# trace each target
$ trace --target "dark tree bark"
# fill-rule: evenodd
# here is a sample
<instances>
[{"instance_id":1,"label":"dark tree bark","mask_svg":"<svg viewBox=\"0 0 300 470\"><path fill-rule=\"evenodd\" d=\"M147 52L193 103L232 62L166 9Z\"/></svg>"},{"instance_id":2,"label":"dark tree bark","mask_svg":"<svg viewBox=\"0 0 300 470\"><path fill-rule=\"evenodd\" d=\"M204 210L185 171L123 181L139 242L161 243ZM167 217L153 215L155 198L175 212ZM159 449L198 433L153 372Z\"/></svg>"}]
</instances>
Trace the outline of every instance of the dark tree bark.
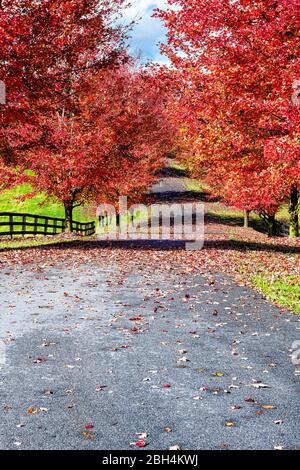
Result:
<instances>
[{"instance_id":1,"label":"dark tree bark","mask_svg":"<svg viewBox=\"0 0 300 470\"><path fill-rule=\"evenodd\" d=\"M290 215L290 236L291 238L295 238L299 236L299 192L297 188L293 187L291 191L290 203L290 207L289 211Z\"/></svg>"},{"instance_id":2,"label":"dark tree bark","mask_svg":"<svg viewBox=\"0 0 300 470\"><path fill-rule=\"evenodd\" d=\"M267 228L268 233L268 237L271 237L278 236L279 228L279 224L277 223L275 215L271 215L266 213L261 212L263 213L260 213L261 218L263 219L265 224Z\"/></svg>"},{"instance_id":3,"label":"dark tree bark","mask_svg":"<svg viewBox=\"0 0 300 470\"><path fill-rule=\"evenodd\" d=\"M65 203L64 205L65 211L65 219L66 231L72 233L73 231L73 208L74 210L73 204L69 203Z\"/></svg>"},{"instance_id":4,"label":"dark tree bark","mask_svg":"<svg viewBox=\"0 0 300 470\"><path fill-rule=\"evenodd\" d=\"M271 215L273 216L268 216L268 237L273 237L278 235L278 226L276 220L275 215Z\"/></svg>"}]
</instances>

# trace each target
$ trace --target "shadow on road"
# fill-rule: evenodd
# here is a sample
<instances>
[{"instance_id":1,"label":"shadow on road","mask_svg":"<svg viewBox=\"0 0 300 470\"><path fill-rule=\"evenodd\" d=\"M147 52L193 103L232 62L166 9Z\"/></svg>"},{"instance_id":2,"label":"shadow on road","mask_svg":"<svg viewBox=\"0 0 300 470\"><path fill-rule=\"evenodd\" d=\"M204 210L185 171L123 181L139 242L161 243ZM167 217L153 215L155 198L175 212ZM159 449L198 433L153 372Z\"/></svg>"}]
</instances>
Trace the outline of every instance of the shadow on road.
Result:
<instances>
[{"instance_id":1,"label":"shadow on road","mask_svg":"<svg viewBox=\"0 0 300 470\"><path fill-rule=\"evenodd\" d=\"M123 250L137 249L142 251L155 250L186 250L186 243L194 243L194 240L147 240L119 240L111 241L93 239L88 241L84 240L65 243L56 243L56 244L37 247L34 249L45 250L50 248L58 251L71 249L82 250L113 249L125 249ZM204 250L216 249L221 250L251 251L258 252L275 252L289 254L300 254L300 247L298 246L293 247L286 245L276 245L264 243L259 243L231 240L205 240ZM21 249L31 249L29 247Z\"/></svg>"},{"instance_id":2,"label":"shadow on road","mask_svg":"<svg viewBox=\"0 0 300 470\"><path fill-rule=\"evenodd\" d=\"M163 178L170 178L168 177L175 178L185 178L189 177L189 175L188 171L183 169L170 167L168 167L161 169L159 172L159 176Z\"/></svg>"},{"instance_id":3,"label":"shadow on road","mask_svg":"<svg viewBox=\"0 0 300 470\"><path fill-rule=\"evenodd\" d=\"M205 192L201 191L163 191L161 192L157 192L151 195L152 202L158 203L170 203L170 204L174 203L197 202L216 202L216 200L211 198L209 194Z\"/></svg>"}]
</instances>

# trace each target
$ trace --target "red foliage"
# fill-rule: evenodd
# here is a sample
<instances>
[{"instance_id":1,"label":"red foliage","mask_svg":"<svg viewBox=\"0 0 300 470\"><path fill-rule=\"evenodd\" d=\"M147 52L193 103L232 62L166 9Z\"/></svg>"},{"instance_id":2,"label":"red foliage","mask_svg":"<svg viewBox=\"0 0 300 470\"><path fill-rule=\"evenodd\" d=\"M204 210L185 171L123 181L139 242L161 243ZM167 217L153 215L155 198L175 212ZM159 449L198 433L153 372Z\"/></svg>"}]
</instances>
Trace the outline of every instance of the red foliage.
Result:
<instances>
[{"instance_id":1,"label":"red foliage","mask_svg":"<svg viewBox=\"0 0 300 470\"><path fill-rule=\"evenodd\" d=\"M116 19L127 2L123 0L46 0L41 3L34 0L3 0L0 9L0 32L4 33L0 40L0 78L5 81L8 91L7 104L1 107L0 128L0 171L7 177L17 173L15 168L21 169L37 191L46 191L49 196L58 199L65 205L67 218L72 218L72 208L89 201L102 202L113 201L123 194L137 201L152 182L166 152L170 146L170 134L169 125L164 112L166 97L163 83L159 80L156 69L136 70L125 48L126 28L118 27ZM31 170L30 175L24 170Z\"/></svg>"},{"instance_id":2,"label":"red foliage","mask_svg":"<svg viewBox=\"0 0 300 470\"><path fill-rule=\"evenodd\" d=\"M49 112L50 120L53 113L64 108L69 114L76 111L76 92L80 85L92 71L122 63L128 59L124 49L124 31L115 25L115 20L126 0L107 0L103 3L96 0L46 0L40 3L33 0L2 0L0 7L0 80L5 82L7 93L7 103L0 106L0 147L1 175L12 173L6 167L17 165L19 153L38 144L37 138L41 133L33 133L33 126L40 124L40 113L45 115Z\"/></svg>"},{"instance_id":3,"label":"red foliage","mask_svg":"<svg viewBox=\"0 0 300 470\"><path fill-rule=\"evenodd\" d=\"M39 115L40 124L39 129L40 134L38 146L28 151L23 161L24 168L30 168L36 175L30 178L37 191L46 191L49 196L59 199L65 206L67 210L87 202L114 202L121 195L127 196L134 200L138 200L156 178L157 170L162 166L165 155L170 146L170 133L168 121L165 115L165 95L154 72L137 70L125 66L116 70L101 71L93 74L78 93L76 115L62 113Z\"/></svg>"},{"instance_id":4,"label":"red foliage","mask_svg":"<svg viewBox=\"0 0 300 470\"><path fill-rule=\"evenodd\" d=\"M264 210L273 214L294 186L300 188L300 159L299 150L300 110L296 87L300 74L299 48L300 4L298 0L260 0L256 2L249 0L196 0L169 0L170 10L157 13L165 22L169 30L168 43L164 48L177 70L179 90L170 114L180 127L180 143L183 148L184 157L195 172L206 176L209 183L229 202L244 209Z\"/></svg>"}]
</instances>

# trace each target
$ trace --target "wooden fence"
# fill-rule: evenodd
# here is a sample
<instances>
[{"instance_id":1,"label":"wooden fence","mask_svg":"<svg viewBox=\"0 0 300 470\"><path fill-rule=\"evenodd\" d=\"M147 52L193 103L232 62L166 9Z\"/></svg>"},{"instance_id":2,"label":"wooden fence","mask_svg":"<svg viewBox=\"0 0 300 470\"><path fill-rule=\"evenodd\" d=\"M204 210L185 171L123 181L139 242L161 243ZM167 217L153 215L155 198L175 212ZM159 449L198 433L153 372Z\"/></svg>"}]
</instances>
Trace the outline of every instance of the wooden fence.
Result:
<instances>
[{"instance_id":1,"label":"wooden fence","mask_svg":"<svg viewBox=\"0 0 300 470\"><path fill-rule=\"evenodd\" d=\"M13 236L17 236L34 235L32 236L41 235L48 236L60 234L66 231L65 219L22 213L12 213L4 212L0 214L0 236L9 236L13 239ZM83 223L73 221L73 233L91 237L95 232L95 222Z\"/></svg>"},{"instance_id":2,"label":"wooden fence","mask_svg":"<svg viewBox=\"0 0 300 470\"><path fill-rule=\"evenodd\" d=\"M92 222L86 223L82 223L74 221L73 221L72 227L73 225L73 232L87 236L91 236L95 234L96 230L96 226L94 221Z\"/></svg>"},{"instance_id":3,"label":"wooden fence","mask_svg":"<svg viewBox=\"0 0 300 470\"><path fill-rule=\"evenodd\" d=\"M281 222L279 232L280 236L285 237L289 237L290 233L290 229L288 224L282 223Z\"/></svg>"}]
</instances>

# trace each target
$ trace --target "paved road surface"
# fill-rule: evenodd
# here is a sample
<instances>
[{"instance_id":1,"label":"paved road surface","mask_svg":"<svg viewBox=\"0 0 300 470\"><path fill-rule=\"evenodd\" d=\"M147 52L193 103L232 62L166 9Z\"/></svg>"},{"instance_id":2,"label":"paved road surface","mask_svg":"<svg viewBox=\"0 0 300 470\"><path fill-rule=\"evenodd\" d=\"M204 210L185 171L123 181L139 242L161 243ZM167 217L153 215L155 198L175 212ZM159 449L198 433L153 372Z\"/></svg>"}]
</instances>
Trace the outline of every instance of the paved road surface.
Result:
<instances>
[{"instance_id":1,"label":"paved road surface","mask_svg":"<svg viewBox=\"0 0 300 470\"><path fill-rule=\"evenodd\" d=\"M166 449L177 444L183 449L272 449L276 446L292 449L300 448L299 411L299 378L289 356L292 343L300 338L300 323L295 315L283 315L253 291L236 285L229 278L209 273L205 276L183 274L180 266L176 265L171 273L157 267L155 271L139 266L139 252L132 252L135 259L127 273L110 261L109 253L98 258L96 251L92 262L73 265L71 258L68 265L52 262L37 268L34 264L25 266L22 270L17 266L2 269L0 275L1 290L0 297L1 308L0 327L1 348L0 393L1 398L0 449L129 449L129 443L139 440L136 433L147 433L148 449ZM261 388L255 381L264 383L269 388Z\"/></svg>"},{"instance_id":2,"label":"paved road surface","mask_svg":"<svg viewBox=\"0 0 300 470\"><path fill-rule=\"evenodd\" d=\"M300 340L300 322L297 316L282 313L265 301L255 291L237 285L229 277L209 272L186 269L183 255L181 265L173 251L117 250L86 248L82 257L79 250L68 250L63 263L61 256L45 259L40 257L28 265L0 265L0 449L130 449L130 443L138 441L141 433L146 436L147 449L165 450L177 445L183 450L204 449L249 449L300 448L300 433L299 366L293 365L290 355L293 343ZM183 192L182 182L170 179L155 190L166 192Z\"/></svg>"}]
</instances>

